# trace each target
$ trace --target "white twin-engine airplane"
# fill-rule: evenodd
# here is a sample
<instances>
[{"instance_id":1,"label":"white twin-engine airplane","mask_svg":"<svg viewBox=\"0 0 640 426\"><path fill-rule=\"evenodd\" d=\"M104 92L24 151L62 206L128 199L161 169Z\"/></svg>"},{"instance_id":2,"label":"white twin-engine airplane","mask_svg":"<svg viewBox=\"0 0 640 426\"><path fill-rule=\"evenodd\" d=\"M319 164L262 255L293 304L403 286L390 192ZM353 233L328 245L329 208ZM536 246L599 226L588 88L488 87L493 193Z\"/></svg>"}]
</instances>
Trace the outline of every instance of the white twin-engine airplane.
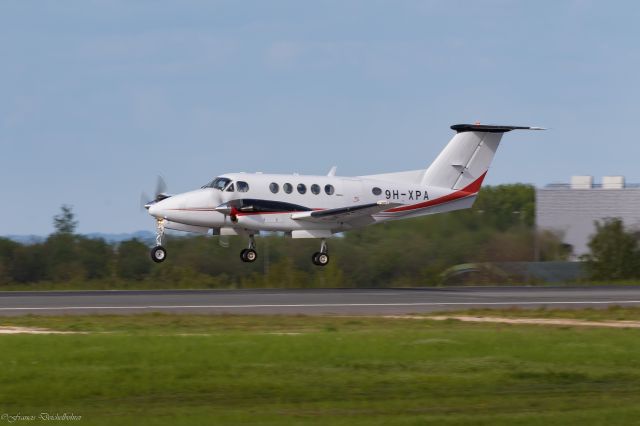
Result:
<instances>
[{"instance_id":1,"label":"white twin-engine airplane","mask_svg":"<svg viewBox=\"0 0 640 426\"><path fill-rule=\"evenodd\" d=\"M471 124L459 124L450 127L457 132L433 163L426 169L353 177L335 176L335 167L325 176L290 174L230 173L217 177L200 189L171 196L157 191L156 198L144 206L157 221L157 244L151 251L151 259L156 262L164 261L167 255L162 243L165 228L169 229L206 234L212 229L213 235L240 235L249 237L249 246L239 254L243 262L254 262L257 258L254 236L261 231L280 231L293 238L321 238L320 250L312 255L314 265L323 266L328 264L329 258L326 240L334 234L382 222L470 208L473 204L488 170L503 134L515 129L544 130L537 127L506 126Z\"/></svg>"}]
</instances>

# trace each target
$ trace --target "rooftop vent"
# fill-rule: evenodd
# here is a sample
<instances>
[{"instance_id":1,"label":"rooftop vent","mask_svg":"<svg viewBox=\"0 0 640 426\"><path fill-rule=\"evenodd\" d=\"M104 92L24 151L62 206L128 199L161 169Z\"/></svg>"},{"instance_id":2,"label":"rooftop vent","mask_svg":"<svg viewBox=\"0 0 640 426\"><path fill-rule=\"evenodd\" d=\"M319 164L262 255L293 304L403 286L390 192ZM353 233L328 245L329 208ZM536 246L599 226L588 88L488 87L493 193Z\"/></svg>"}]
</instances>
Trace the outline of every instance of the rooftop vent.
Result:
<instances>
[{"instance_id":1,"label":"rooftop vent","mask_svg":"<svg viewBox=\"0 0 640 426\"><path fill-rule=\"evenodd\" d=\"M624 176L604 176L602 180L602 189L625 189L625 180Z\"/></svg>"},{"instance_id":2,"label":"rooftop vent","mask_svg":"<svg viewBox=\"0 0 640 426\"><path fill-rule=\"evenodd\" d=\"M571 189L589 189L593 188L593 176L572 176L571 179Z\"/></svg>"}]
</instances>

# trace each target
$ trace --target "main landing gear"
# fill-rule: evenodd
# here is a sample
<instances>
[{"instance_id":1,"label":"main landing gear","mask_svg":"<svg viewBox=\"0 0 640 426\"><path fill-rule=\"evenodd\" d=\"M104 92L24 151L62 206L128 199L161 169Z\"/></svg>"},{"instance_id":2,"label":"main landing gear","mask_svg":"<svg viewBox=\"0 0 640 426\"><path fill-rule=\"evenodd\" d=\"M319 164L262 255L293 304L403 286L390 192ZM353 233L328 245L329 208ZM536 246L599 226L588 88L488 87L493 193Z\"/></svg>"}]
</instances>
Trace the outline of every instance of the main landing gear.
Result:
<instances>
[{"instance_id":1,"label":"main landing gear","mask_svg":"<svg viewBox=\"0 0 640 426\"><path fill-rule=\"evenodd\" d=\"M151 258L154 262L159 263L163 262L166 258L167 254L166 249L162 245L162 241L164 234L164 220L158 218L157 225L156 246L151 249L150 254Z\"/></svg>"},{"instance_id":2,"label":"main landing gear","mask_svg":"<svg viewBox=\"0 0 640 426\"><path fill-rule=\"evenodd\" d=\"M326 266L329 262L328 247L325 239L322 239L320 251L313 254L312 259L313 264L320 266Z\"/></svg>"},{"instance_id":3,"label":"main landing gear","mask_svg":"<svg viewBox=\"0 0 640 426\"><path fill-rule=\"evenodd\" d=\"M256 247L255 242L254 235L250 235L249 238L250 238L249 247L245 249L241 250L240 257L243 262L247 262L249 263L254 262L257 258L258 257L255 248Z\"/></svg>"},{"instance_id":4,"label":"main landing gear","mask_svg":"<svg viewBox=\"0 0 640 426\"><path fill-rule=\"evenodd\" d=\"M250 239L248 248L243 249L240 253L240 257L242 261L248 263L255 262L258 257L256 250L256 246L255 242L254 235L250 235L249 238ZM329 262L328 247L325 239L323 239L321 243L320 251L313 254L312 259L313 264L320 266L326 266Z\"/></svg>"}]
</instances>

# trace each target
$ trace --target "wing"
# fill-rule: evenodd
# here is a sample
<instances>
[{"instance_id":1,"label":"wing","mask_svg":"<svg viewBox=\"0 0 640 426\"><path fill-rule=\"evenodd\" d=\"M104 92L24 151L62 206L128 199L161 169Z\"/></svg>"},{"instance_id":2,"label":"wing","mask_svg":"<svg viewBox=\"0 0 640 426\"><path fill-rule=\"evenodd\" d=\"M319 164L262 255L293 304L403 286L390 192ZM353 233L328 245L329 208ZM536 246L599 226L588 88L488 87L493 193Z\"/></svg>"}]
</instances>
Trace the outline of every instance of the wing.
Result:
<instances>
[{"instance_id":1,"label":"wing","mask_svg":"<svg viewBox=\"0 0 640 426\"><path fill-rule=\"evenodd\" d=\"M323 210L295 213L290 217L295 220L315 222L351 222L363 218L369 217L379 212L401 205L398 203L391 203L386 200L382 200L375 203Z\"/></svg>"}]
</instances>

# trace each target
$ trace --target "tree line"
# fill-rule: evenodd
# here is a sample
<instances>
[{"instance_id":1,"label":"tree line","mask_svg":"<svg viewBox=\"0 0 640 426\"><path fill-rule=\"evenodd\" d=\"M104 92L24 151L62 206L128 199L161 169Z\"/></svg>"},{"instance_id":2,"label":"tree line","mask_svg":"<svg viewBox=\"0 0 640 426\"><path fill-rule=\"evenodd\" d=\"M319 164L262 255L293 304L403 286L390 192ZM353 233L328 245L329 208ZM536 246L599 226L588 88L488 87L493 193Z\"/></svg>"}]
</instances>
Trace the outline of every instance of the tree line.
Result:
<instances>
[{"instance_id":1,"label":"tree line","mask_svg":"<svg viewBox=\"0 0 640 426\"><path fill-rule=\"evenodd\" d=\"M442 272L455 265L472 262L497 262L568 259L569 251L557 235L534 230L535 190L531 185L513 184L483 188L473 209L382 224L351 232L329 240L331 263L322 269L311 264L311 255L320 248L318 240L291 240L275 235L261 236L256 239L259 257L254 264L240 262L239 252L248 243L241 238L232 238L228 248L222 247L213 236L167 237L168 257L166 263L154 264L149 258L149 245L134 239L114 244L76 234L77 222L70 206L64 206L54 220L55 231L44 242L26 245L0 238L0 285L31 285L41 283L72 283L77 286L98 284L102 287L195 287L218 288L273 287L367 287L437 285L442 281ZM587 259L590 265L597 265L602 255ZM609 272L602 273L621 278L628 276Z\"/></svg>"}]
</instances>

